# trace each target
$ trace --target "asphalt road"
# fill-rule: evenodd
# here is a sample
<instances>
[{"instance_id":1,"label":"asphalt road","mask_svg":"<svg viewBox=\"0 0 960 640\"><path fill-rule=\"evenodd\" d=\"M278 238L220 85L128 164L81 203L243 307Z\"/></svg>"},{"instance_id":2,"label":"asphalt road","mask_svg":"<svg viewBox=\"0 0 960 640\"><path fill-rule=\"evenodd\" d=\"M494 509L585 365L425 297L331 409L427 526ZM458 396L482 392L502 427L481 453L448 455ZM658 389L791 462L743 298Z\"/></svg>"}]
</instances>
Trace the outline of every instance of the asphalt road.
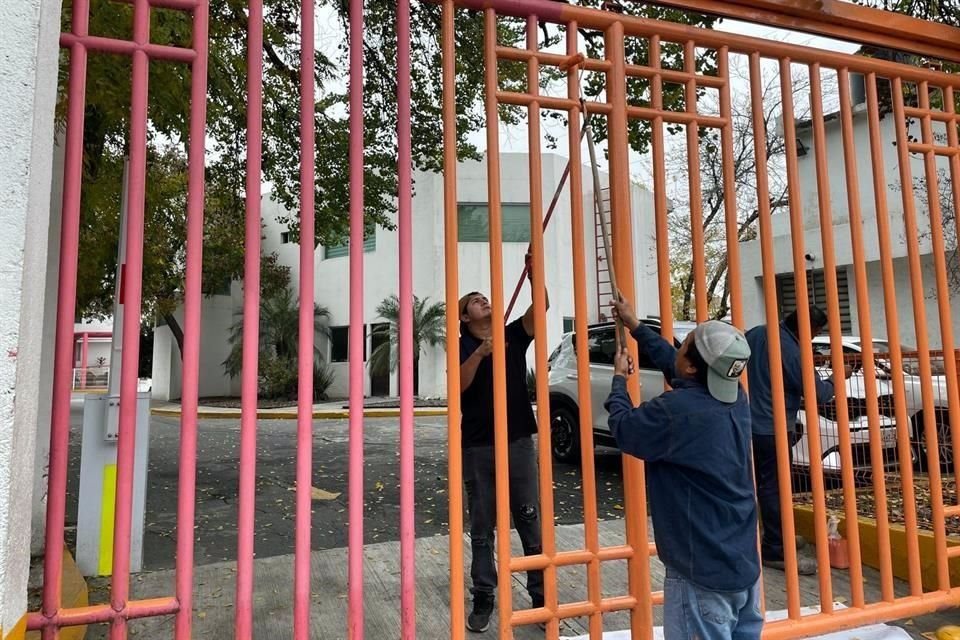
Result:
<instances>
[{"instance_id":1,"label":"asphalt road","mask_svg":"<svg viewBox=\"0 0 960 640\"><path fill-rule=\"evenodd\" d=\"M195 541L196 565L236 559L240 429L238 420L202 420L198 436ZM255 553L258 558L293 553L295 507L296 421L259 420L257 441ZM145 571L174 567L176 541L179 431L179 420L153 416L151 425L144 564ZM316 550L347 546L348 421L344 420L317 420L313 428L313 487L319 490L313 504L312 548ZM399 448L397 419L368 419L364 424L365 543L399 540ZM415 435L416 511L416 536L423 537L448 533L446 417L417 419ZM619 453L610 449L599 449L596 458L599 518L622 518L623 496ZM583 522L581 473L572 465L554 464L555 522L563 524ZM79 479L81 413L79 404L74 409L71 441L67 525L75 525ZM68 529L68 544L72 544L73 532Z\"/></svg>"}]
</instances>

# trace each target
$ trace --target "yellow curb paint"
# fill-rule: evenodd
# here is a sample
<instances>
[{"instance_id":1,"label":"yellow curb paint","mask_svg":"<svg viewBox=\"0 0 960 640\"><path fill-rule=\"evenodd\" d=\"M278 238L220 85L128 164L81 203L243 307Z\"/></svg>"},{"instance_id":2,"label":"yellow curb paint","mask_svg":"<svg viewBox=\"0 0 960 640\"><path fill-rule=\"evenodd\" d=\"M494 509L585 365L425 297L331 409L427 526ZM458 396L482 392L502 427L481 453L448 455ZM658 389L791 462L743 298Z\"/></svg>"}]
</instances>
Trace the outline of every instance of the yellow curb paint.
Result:
<instances>
[{"instance_id":1,"label":"yellow curb paint","mask_svg":"<svg viewBox=\"0 0 960 640\"><path fill-rule=\"evenodd\" d=\"M112 561L114 538L114 525L117 464L104 465L103 478L100 537L98 568L98 574L103 576L112 574Z\"/></svg>"},{"instance_id":2,"label":"yellow curb paint","mask_svg":"<svg viewBox=\"0 0 960 640\"><path fill-rule=\"evenodd\" d=\"M23 640L26 636L26 632L27 618L25 613L21 618L8 633L5 634L1 628L0 631L0 636L5 640Z\"/></svg>"}]
</instances>

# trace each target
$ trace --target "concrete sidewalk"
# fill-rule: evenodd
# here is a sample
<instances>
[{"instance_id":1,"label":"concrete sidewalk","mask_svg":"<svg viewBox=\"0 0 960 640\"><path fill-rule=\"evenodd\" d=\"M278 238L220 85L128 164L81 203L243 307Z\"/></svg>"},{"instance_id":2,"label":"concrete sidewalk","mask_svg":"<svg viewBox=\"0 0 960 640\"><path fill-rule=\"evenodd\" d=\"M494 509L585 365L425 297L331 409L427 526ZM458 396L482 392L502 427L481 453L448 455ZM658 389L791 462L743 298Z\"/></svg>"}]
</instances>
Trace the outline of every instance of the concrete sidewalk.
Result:
<instances>
[{"instance_id":1,"label":"concrete sidewalk","mask_svg":"<svg viewBox=\"0 0 960 640\"><path fill-rule=\"evenodd\" d=\"M449 536L434 536L416 540L416 585L417 637L429 640L449 638ZM390 640L399 637L400 609L399 542L367 544L364 549L365 582L364 603L367 638L374 640ZM339 548L311 553L311 638L318 640L347 640L347 549ZM292 638L293 556L285 555L255 560L254 639ZM194 638L217 638L233 627L236 562L226 562L195 567ZM174 571L157 571L132 577L132 596L138 599L170 596L174 582ZM586 573L583 566L559 568L557 577L560 602L583 602L587 597ZM627 561L609 561L600 565L603 597L627 594ZM130 623L130 640L172 637L172 618L147 618ZM912 639L920 640L928 633L956 619L956 611L911 619L899 624ZM786 608L784 573L771 570L765 574L766 606L771 611ZM583 525L567 525L556 527L557 548L561 550L578 549L585 543ZM600 545L609 546L624 544L625 537L623 520L599 522ZM816 576L800 577L801 606L814 607L818 604L818 580ZM629 619L625 611L603 615L604 630L610 632L629 628ZM871 569L864 569L864 587L869 602L880 598L879 574ZM577 636L588 633L588 620L581 618L563 620L560 633L564 636ZM524 589L524 574L513 574L514 606L521 610L531 605ZM832 576L835 597L839 602L850 591L849 572L834 570ZM91 602L108 601L109 580L99 578L91 583ZM650 559L650 574L653 591L663 588L664 568L657 558ZM543 640L545 633L532 625L515 629L515 640ZM107 638L104 624L89 628L87 640L99 640ZM497 638L497 619L494 615L490 630L477 639ZM662 606L654 607L654 625L662 625ZM898 596L910 592L906 584L898 580L895 587ZM513 554L522 554L516 532L512 532ZM465 554L469 556L470 540L465 540Z\"/></svg>"},{"instance_id":2,"label":"concrete sidewalk","mask_svg":"<svg viewBox=\"0 0 960 640\"><path fill-rule=\"evenodd\" d=\"M350 418L350 410L343 408L344 401L313 404L313 420L336 420ZM242 411L238 408L199 406L198 411L198 419L240 419ZM257 412L257 420L295 420L298 416L297 408L295 406L278 408L260 408ZM151 408L151 414L158 416L179 418L182 413L181 405L177 403L155 401ZM400 416L400 408L366 407L363 412L365 418L391 418ZM443 416L447 415L447 407L414 407L414 417Z\"/></svg>"}]
</instances>

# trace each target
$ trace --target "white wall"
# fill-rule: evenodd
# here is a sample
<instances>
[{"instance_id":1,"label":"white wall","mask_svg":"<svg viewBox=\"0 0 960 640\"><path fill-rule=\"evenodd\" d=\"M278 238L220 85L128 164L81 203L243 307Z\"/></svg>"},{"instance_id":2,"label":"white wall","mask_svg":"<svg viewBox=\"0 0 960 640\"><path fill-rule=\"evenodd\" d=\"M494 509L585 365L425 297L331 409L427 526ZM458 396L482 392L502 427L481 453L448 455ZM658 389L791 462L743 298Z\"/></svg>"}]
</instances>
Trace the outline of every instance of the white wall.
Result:
<instances>
[{"instance_id":1,"label":"white wall","mask_svg":"<svg viewBox=\"0 0 960 640\"><path fill-rule=\"evenodd\" d=\"M888 115L881 122L884 168L891 252L894 258L895 284L901 343L916 346L916 339L903 210L903 194L899 187L899 165L893 115ZM859 110L853 124L858 174L859 197L863 221L861 232L867 269L867 282L871 324L876 337L886 336L876 203L874 195L868 125L865 115ZM859 335L859 325L848 206L840 123L834 120L826 123L828 172L834 240L833 250L838 267L847 269L853 333ZM815 259L806 263L807 268L822 269L824 251L820 229L820 212L817 196L818 190L812 138L809 129L798 131L798 137L810 152L798 159L804 232L804 252ZM939 348L941 343L928 211L919 198L915 201L922 269L924 300L931 348ZM765 322L760 240L741 243L743 303L745 321L748 327ZM772 216L774 265L777 274L794 272L789 213L785 209ZM920 156L911 156L910 167L914 178L923 177L923 162ZM952 316L955 336L960 328L960 312ZM960 302L955 294L950 304L955 310ZM910 133L919 138L919 127L916 123ZM940 158L940 166L946 167L945 159Z\"/></svg>"},{"instance_id":2,"label":"white wall","mask_svg":"<svg viewBox=\"0 0 960 640\"><path fill-rule=\"evenodd\" d=\"M413 255L414 294L422 298L443 302L445 294L444 266L443 181L441 174L420 172L415 175ZM547 351L553 348L562 334L563 318L574 316L572 280L573 274L569 190L564 190L544 237L546 277L552 305L547 315ZM364 317L367 325L380 321L374 309L385 297L397 293L398 234L378 227L375 251L365 253ZM637 289L640 301L656 301L655 253L652 238L652 195L636 185L632 188L634 241ZM322 246L315 257L315 293L317 302L330 308L332 327L349 324L348 257L326 259ZM463 243L459 243L459 290L464 293L473 290L491 292L488 243ZM501 200L505 202L529 202L528 157L524 154L501 155ZM277 251L281 262L289 266L296 282L299 263L297 244L280 245L280 234L286 229L274 221L280 210L277 204L265 198L263 208L265 230L264 251ZM482 160L460 163L457 173L457 197L460 202L487 202L486 164ZM420 360L420 394L428 396L446 395L445 355L442 347L425 351ZM527 243L503 244L504 298L508 302L523 268ZM591 190L584 193L584 233L587 245L585 270L589 291L595 291L596 274ZM543 209L545 213L568 160L556 154L543 155ZM329 392L334 398L348 395L347 363L330 363L336 378ZM518 318L531 302L529 287L524 285L511 318ZM596 293L588 294L590 322L597 321ZM398 392L395 373L391 378L391 393ZM364 393L369 393L370 381L367 375ZM531 348L528 359L532 368L534 352Z\"/></svg>"},{"instance_id":3,"label":"white wall","mask_svg":"<svg viewBox=\"0 0 960 640\"><path fill-rule=\"evenodd\" d=\"M55 105L58 55L59 3L53 0L24 0L0 4L0 24L4 24L4 37L0 43L0 119L0 148L5 149L0 159L0 212L0 233L5 240L0 246L0 295L5 302L0 309L0 352L6 355L0 361L0 628L8 632L20 621L26 610L26 592L30 553L30 530L25 525L31 518L35 440L39 403L48 396L39 388L44 320L37 312L45 308L46 273L54 131L53 114Z\"/></svg>"},{"instance_id":4,"label":"white wall","mask_svg":"<svg viewBox=\"0 0 960 640\"><path fill-rule=\"evenodd\" d=\"M238 307L235 295L203 297L201 314L199 397L230 396L239 393L238 381L232 381L223 374L222 362L227 358L230 348L227 338L227 331L234 321L234 313ZM182 372L182 362L178 346L169 327L156 327L154 335L152 396L159 400L174 400L181 398ZM181 308L174 315L183 327L183 312ZM240 288L234 284L234 289Z\"/></svg>"}]
</instances>

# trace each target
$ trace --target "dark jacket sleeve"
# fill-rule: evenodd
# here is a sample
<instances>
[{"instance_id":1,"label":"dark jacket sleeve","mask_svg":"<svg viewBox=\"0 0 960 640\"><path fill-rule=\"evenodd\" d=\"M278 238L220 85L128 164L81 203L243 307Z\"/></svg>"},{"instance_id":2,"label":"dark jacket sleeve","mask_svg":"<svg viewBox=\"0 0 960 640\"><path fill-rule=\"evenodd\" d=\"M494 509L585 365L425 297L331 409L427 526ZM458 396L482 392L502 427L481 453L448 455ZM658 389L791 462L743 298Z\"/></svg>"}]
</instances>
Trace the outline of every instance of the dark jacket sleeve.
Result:
<instances>
[{"instance_id":1,"label":"dark jacket sleeve","mask_svg":"<svg viewBox=\"0 0 960 640\"><path fill-rule=\"evenodd\" d=\"M668 383L675 378L675 363L677 351L670 343L643 323L640 323L638 327L632 332L632 336L637 340L639 351L646 353L655 367L662 371Z\"/></svg>"},{"instance_id":2,"label":"dark jacket sleeve","mask_svg":"<svg viewBox=\"0 0 960 640\"><path fill-rule=\"evenodd\" d=\"M668 455L671 444L672 423L666 402L662 395L635 408L626 390L626 379L622 376L614 376L611 392L604 406L609 414L608 423L611 431L621 451L639 458L650 461L663 459Z\"/></svg>"},{"instance_id":3,"label":"dark jacket sleeve","mask_svg":"<svg viewBox=\"0 0 960 640\"><path fill-rule=\"evenodd\" d=\"M802 397L804 393L802 365L799 349L794 345L783 342L784 347L780 350L783 364L784 380L786 391ZM816 398L817 404L824 404L832 400L835 394L834 383L830 380L824 380L815 367L814 372Z\"/></svg>"}]
</instances>

